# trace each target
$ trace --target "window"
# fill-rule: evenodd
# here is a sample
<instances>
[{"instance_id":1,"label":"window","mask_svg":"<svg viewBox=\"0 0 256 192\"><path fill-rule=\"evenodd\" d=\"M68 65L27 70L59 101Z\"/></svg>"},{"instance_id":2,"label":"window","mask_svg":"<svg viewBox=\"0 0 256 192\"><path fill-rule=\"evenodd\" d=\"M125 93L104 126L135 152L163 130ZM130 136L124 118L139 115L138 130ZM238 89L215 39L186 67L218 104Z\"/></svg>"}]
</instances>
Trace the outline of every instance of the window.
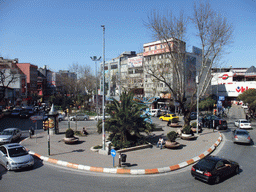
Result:
<instances>
[{"instance_id":1,"label":"window","mask_svg":"<svg viewBox=\"0 0 256 192\"><path fill-rule=\"evenodd\" d=\"M117 67L118 69L117 64L113 65L111 65L111 69L117 69Z\"/></svg>"}]
</instances>

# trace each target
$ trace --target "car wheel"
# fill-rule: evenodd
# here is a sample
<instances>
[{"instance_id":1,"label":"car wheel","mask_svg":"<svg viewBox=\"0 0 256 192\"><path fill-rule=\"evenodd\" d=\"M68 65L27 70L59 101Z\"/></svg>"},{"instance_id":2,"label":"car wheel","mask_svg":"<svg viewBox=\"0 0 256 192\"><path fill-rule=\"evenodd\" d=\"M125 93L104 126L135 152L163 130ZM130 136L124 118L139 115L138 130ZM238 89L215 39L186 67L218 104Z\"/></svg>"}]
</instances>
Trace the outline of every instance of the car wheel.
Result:
<instances>
[{"instance_id":1,"label":"car wheel","mask_svg":"<svg viewBox=\"0 0 256 192\"><path fill-rule=\"evenodd\" d=\"M235 174L239 174L240 170L239 167L240 166L236 167L235 172Z\"/></svg>"},{"instance_id":2,"label":"car wheel","mask_svg":"<svg viewBox=\"0 0 256 192\"><path fill-rule=\"evenodd\" d=\"M6 167L9 172L11 169L11 167L9 163L8 164L7 162Z\"/></svg>"},{"instance_id":3,"label":"car wheel","mask_svg":"<svg viewBox=\"0 0 256 192\"><path fill-rule=\"evenodd\" d=\"M72 120L71 118L71 121L75 121L74 117Z\"/></svg>"},{"instance_id":4,"label":"car wheel","mask_svg":"<svg viewBox=\"0 0 256 192\"><path fill-rule=\"evenodd\" d=\"M215 179L214 183L217 184L220 182L220 177L218 175Z\"/></svg>"},{"instance_id":5,"label":"car wheel","mask_svg":"<svg viewBox=\"0 0 256 192\"><path fill-rule=\"evenodd\" d=\"M87 121L89 119L85 118L84 117L84 121Z\"/></svg>"},{"instance_id":6,"label":"car wheel","mask_svg":"<svg viewBox=\"0 0 256 192\"><path fill-rule=\"evenodd\" d=\"M220 181L220 176L217 176L214 181L215 184L218 184Z\"/></svg>"}]
</instances>

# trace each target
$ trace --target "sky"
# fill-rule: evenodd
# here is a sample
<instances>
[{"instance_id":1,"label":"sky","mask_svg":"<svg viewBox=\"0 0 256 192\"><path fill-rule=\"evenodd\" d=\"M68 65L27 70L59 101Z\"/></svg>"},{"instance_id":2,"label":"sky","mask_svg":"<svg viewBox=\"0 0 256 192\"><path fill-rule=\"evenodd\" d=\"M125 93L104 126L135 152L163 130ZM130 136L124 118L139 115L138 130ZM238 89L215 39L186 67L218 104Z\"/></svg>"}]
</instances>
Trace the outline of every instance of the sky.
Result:
<instances>
[{"instance_id":1,"label":"sky","mask_svg":"<svg viewBox=\"0 0 256 192\"><path fill-rule=\"evenodd\" d=\"M42 68L46 65L48 69L56 72L60 70L69 70L72 64L77 64L91 67L93 72L96 63L91 60L91 56L103 57L103 29L100 25L105 25L105 61L118 57L123 51L135 51L139 53L143 51L143 44L155 41L150 30L145 27L150 12L154 10L164 13L171 12L177 16L182 9L187 16L192 16L193 12L193 3L199 1L187 0L163 0L159 1L155 0L0 0L0 56L6 59L13 59L18 58L19 63L30 63ZM241 68L246 67L256 66L256 0L208 0L215 11L227 18L228 22L232 24L234 28L234 33L233 44L226 50L230 53L223 58L223 67ZM187 37L187 51L191 51L193 46L201 47L192 25L190 25Z\"/></svg>"}]
</instances>

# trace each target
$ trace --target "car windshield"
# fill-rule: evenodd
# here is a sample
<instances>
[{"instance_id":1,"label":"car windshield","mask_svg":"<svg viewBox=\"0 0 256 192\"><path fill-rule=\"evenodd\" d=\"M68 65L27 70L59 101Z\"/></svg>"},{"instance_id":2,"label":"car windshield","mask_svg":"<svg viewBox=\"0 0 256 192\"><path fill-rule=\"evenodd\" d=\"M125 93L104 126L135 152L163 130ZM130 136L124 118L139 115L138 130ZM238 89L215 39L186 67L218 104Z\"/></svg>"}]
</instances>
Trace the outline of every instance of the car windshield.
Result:
<instances>
[{"instance_id":1,"label":"car windshield","mask_svg":"<svg viewBox=\"0 0 256 192\"><path fill-rule=\"evenodd\" d=\"M12 131L4 131L0 134L5 135L12 135Z\"/></svg>"},{"instance_id":2,"label":"car windshield","mask_svg":"<svg viewBox=\"0 0 256 192\"><path fill-rule=\"evenodd\" d=\"M16 157L26 155L29 153L24 149L26 148L20 147L16 147L18 148L13 148L8 150L9 152L9 156L12 157Z\"/></svg>"},{"instance_id":3,"label":"car windshield","mask_svg":"<svg viewBox=\"0 0 256 192\"><path fill-rule=\"evenodd\" d=\"M248 133L244 131L237 131L237 135L248 135Z\"/></svg>"},{"instance_id":4,"label":"car windshield","mask_svg":"<svg viewBox=\"0 0 256 192\"><path fill-rule=\"evenodd\" d=\"M201 167L199 168L203 168L209 170L215 169L214 168L216 164L216 162L208 159L203 159L197 164Z\"/></svg>"}]
</instances>

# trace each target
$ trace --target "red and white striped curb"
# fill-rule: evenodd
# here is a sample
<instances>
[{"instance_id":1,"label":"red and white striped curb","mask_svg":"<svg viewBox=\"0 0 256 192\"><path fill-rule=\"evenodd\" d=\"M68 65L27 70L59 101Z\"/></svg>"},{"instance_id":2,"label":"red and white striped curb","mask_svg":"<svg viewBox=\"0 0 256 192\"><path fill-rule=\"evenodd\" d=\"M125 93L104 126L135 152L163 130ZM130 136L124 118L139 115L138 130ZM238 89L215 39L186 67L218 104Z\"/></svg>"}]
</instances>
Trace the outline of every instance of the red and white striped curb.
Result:
<instances>
[{"instance_id":1,"label":"red and white striped curb","mask_svg":"<svg viewBox=\"0 0 256 192\"><path fill-rule=\"evenodd\" d=\"M187 166L194 163L212 153L221 142L222 140L222 136L220 132L220 135L218 139L208 150L201 154L191 159L181 163L167 167L160 168L146 169L133 169L113 168L106 168L89 166L78 164L72 163L43 156L40 155L31 151L29 151L30 154L36 156L44 161L62 166L76 169L81 170L97 172L105 173L120 174L130 174L135 175L152 174L156 174L169 172L186 167Z\"/></svg>"}]
</instances>

